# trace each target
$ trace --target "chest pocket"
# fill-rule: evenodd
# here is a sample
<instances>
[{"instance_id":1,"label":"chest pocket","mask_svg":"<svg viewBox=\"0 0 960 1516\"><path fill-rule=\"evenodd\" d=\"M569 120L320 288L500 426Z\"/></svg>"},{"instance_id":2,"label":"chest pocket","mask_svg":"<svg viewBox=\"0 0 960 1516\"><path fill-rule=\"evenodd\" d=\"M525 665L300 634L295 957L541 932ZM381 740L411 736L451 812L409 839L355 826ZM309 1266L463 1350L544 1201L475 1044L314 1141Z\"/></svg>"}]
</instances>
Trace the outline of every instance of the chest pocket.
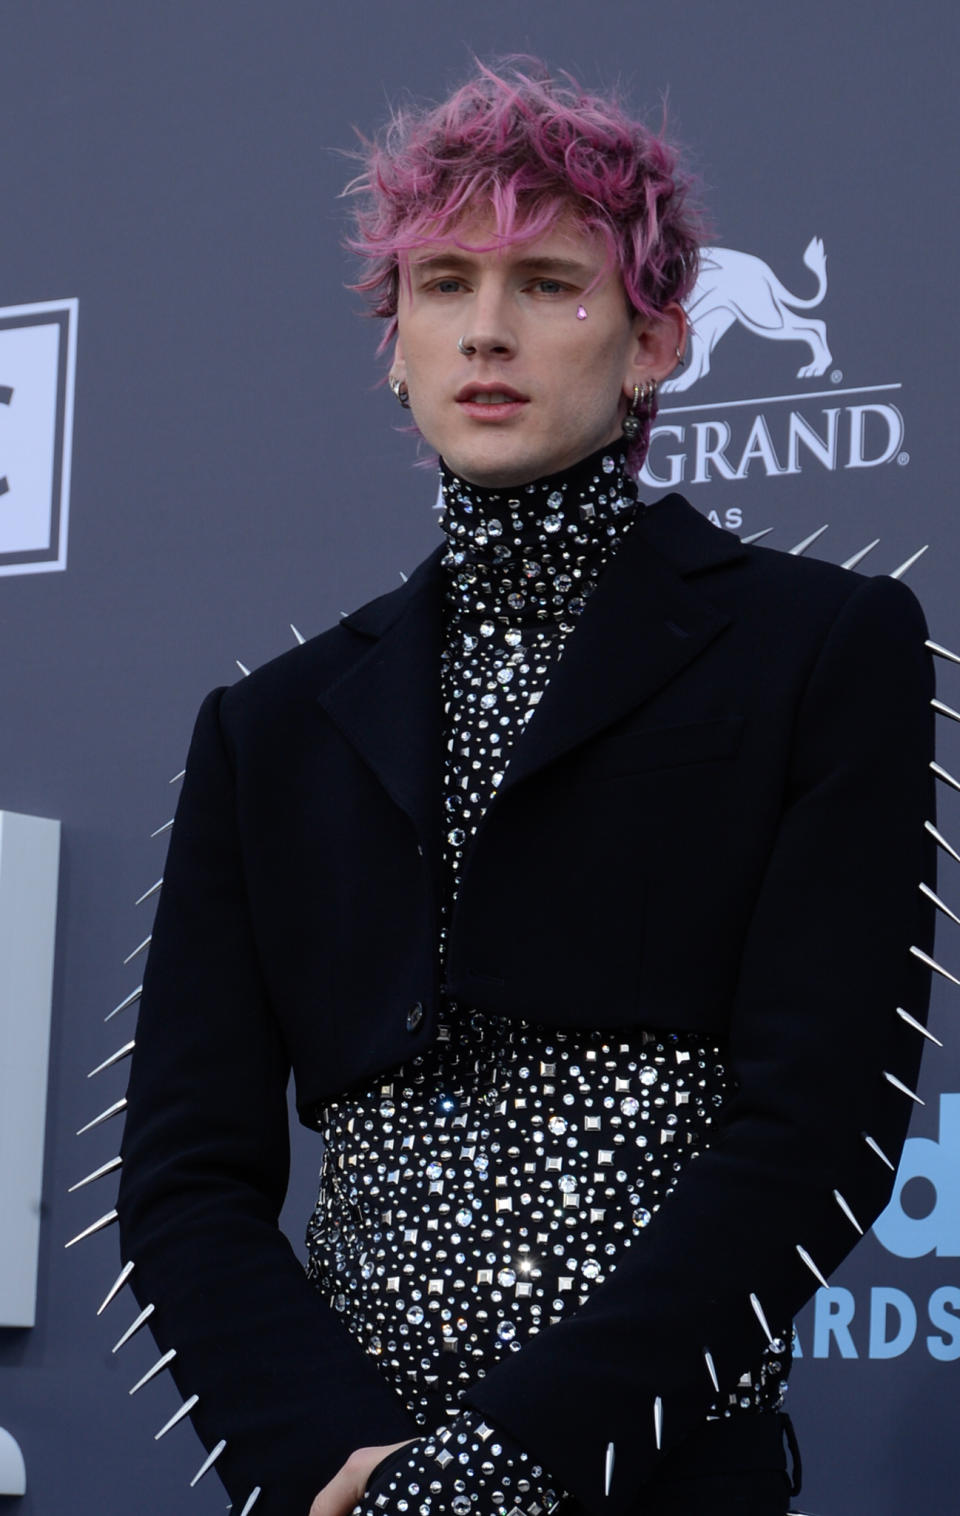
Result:
<instances>
[{"instance_id":1,"label":"chest pocket","mask_svg":"<svg viewBox=\"0 0 960 1516\"><path fill-rule=\"evenodd\" d=\"M592 780L633 775L656 770L698 764L730 758L740 749L745 717L732 716L693 723L686 723L611 734L595 741L578 754L573 771L576 776Z\"/></svg>"}]
</instances>

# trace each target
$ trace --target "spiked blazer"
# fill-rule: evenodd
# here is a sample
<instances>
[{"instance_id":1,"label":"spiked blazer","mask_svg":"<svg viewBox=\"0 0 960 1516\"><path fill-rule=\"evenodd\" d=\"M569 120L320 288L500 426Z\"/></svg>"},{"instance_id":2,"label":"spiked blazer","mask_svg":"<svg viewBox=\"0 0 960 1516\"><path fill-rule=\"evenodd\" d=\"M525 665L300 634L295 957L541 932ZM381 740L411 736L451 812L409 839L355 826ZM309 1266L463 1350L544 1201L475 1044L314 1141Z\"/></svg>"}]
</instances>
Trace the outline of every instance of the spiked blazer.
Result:
<instances>
[{"instance_id":1,"label":"spiked blazer","mask_svg":"<svg viewBox=\"0 0 960 1516\"><path fill-rule=\"evenodd\" d=\"M289 1167L286 1085L292 1067L300 1113L428 1047L442 993L499 1014L568 1027L696 1028L721 1040L738 1085L713 1140L609 1277L573 1315L531 1337L472 1387L464 1399L527 1448L591 1516L642 1513L644 1483L701 1423L715 1392L709 1364L727 1391L764 1346L762 1321L789 1320L885 1205L908 1120L916 1080L922 1038L896 1012L924 1018L929 989L932 909L917 884L932 882L933 677L920 605L902 584L739 543L675 494L644 511L594 591L470 846L450 927L446 986L437 982L441 799L443 544L400 586L202 705L189 754L148 961L129 1089L119 1205L122 1251L162 1354L175 1349L172 1371L207 1445L239 1513L257 1487L256 1516L306 1516L312 1497L356 1447L415 1437L420 1429L309 1282L277 1224ZM616 1445L612 1492L603 1496L607 1443Z\"/></svg>"}]
</instances>

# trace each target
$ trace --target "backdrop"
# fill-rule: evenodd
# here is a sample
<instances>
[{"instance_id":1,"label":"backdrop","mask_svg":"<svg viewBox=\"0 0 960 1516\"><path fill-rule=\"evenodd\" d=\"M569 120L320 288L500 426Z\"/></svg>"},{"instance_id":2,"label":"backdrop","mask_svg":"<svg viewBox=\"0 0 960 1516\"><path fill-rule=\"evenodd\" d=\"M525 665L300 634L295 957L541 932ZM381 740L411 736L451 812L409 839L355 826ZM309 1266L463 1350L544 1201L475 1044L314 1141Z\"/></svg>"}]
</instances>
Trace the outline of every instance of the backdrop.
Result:
<instances>
[{"instance_id":1,"label":"backdrop","mask_svg":"<svg viewBox=\"0 0 960 1516\"><path fill-rule=\"evenodd\" d=\"M156 1446L152 1437L179 1402L164 1374L130 1400L126 1391L157 1355L145 1331L114 1356L109 1350L135 1313L128 1293L94 1316L119 1266L115 1228L64 1251L64 1242L113 1205L113 1176L70 1195L68 1186L117 1152L118 1121L73 1134L124 1092L125 1065L84 1077L133 1033L135 1010L102 1019L135 986L154 899L133 903L161 875L167 821L193 717L204 692L286 648L292 623L309 636L407 573L438 542L432 475L419 470L374 356L378 334L344 286L352 270L340 247L353 124L370 130L402 91L437 97L467 72L470 52L533 51L595 85L618 78L655 122L666 94L672 128L694 151L717 229L697 308L699 345L678 389L666 394L644 484L647 499L678 485L712 519L786 549L846 561L875 541L862 572L904 571L940 643L960 643L955 594L954 276L957 6L948 0L771 6L760 0L694 0L666 5L488 0L480 9L436 3L203 0L152 7L121 0L0 0L0 205L0 808L64 820L37 1326L0 1330L0 1424L20 1442L30 1482L26 1498L0 1502L28 1516L64 1511L221 1512L226 1500L214 1474L187 1488L204 1454L186 1422ZM801 1510L825 1516L943 1516L955 1510L956 1359L960 1356L960 991L937 979L928 1062L895 1204L798 1322L801 1352L788 1397L808 1466ZM318 1147L300 1133L286 1217L297 1240L315 1199ZM942 917L938 959L960 971L958 928ZM940 830L960 844L956 793L942 790ZM960 706L960 667L940 663L940 698ZM944 855L940 895L960 907L959 865ZM957 727L944 717L940 762L958 771Z\"/></svg>"}]
</instances>

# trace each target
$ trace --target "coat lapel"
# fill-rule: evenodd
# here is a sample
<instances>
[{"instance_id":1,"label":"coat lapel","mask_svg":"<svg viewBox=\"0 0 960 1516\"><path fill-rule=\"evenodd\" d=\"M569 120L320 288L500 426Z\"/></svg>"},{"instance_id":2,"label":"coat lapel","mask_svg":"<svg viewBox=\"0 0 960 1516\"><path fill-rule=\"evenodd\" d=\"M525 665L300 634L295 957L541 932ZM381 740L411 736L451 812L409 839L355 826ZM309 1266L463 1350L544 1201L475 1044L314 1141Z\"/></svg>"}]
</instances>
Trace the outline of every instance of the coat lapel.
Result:
<instances>
[{"instance_id":1,"label":"coat lapel","mask_svg":"<svg viewBox=\"0 0 960 1516\"><path fill-rule=\"evenodd\" d=\"M500 793L505 792L643 702L690 663L729 624L730 618L716 609L686 577L743 557L744 549L732 534L716 529L679 495L672 495L643 512L604 571L556 665L538 707L512 752ZM377 598L345 618L345 625L373 640L318 698L377 775L392 798L410 815L429 859L439 867L443 721L440 676L446 572L441 561L446 544L441 544L399 589Z\"/></svg>"}]
</instances>

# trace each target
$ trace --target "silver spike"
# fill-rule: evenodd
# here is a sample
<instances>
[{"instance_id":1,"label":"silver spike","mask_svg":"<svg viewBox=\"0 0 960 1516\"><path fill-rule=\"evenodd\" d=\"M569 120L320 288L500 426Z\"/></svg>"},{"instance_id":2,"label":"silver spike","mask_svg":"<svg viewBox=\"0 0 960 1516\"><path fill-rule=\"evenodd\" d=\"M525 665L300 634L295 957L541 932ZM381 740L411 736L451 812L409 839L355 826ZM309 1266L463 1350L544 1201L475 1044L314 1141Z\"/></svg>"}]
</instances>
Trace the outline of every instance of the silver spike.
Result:
<instances>
[{"instance_id":1,"label":"silver spike","mask_svg":"<svg viewBox=\"0 0 960 1516\"><path fill-rule=\"evenodd\" d=\"M186 770L182 769L167 782L171 785L178 782L184 778Z\"/></svg>"},{"instance_id":2,"label":"silver spike","mask_svg":"<svg viewBox=\"0 0 960 1516\"><path fill-rule=\"evenodd\" d=\"M81 1135L124 1110L127 1103L126 1098L124 1097L114 1103L78 1130L76 1136Z\"/></svg>"},{"instance_id":3,"label":"silver spike","mask_svg":"<svg viewBox=\"0 0 960 1516\"><path fill-rule=\"evenodd\" d=\"M930 702L931 706L937 713L942 714L955 721L960 722L960 713L959 713L935 697Z\"/></svg>"},{"instance_id":4,"label":"silver spike","mask_svg":"<svg viewBox=\"0 0 960 1516\"><path fill-rule=\"evenodd\" d=\"M154 1312L155 1308L154 1304L149 1304L139 1314L123 1334L111 1350L114 1354L132 1338L137 1331L141 1328Z\"/></svg>"},{"instance_id":5,"label":"silver spike","mask_svg":"<svg viewBox=\"0 0 960 1516\"><path fill-rule=\"evenodd\" d=\"M119 1216L116 1209L112 1209L64 1244L65 1248L70 1248L76 1243L117 1221Z\"/></svg>"},{"instance_id":6,"label":"silver spike","mask_svg":"<svg viewBox=\"0 0 960 1516\"><path fill-rule=\"evenodd\" d=\"M936 655L944 658L957 664L960 664L960 656L933 640L927 639L925 642L925 647Z\"/></svg>"},{"instance_id":7,"label":"silver spike","mask_svg":"<svg viewBox=\"0 0 960 1516\"><path fill-rule=\"evenodd\" d=\"M107 1015L104 1019L105 1023L137 1001L141 996L143 985L138 986Z\"/></svg>"},{"instance_id":8,"label":"silver spike","mask_svg":"<svg viewBox=\"0 0 960 1516\"><path fill-rule=\"evenodd\" d=\"M751 1305L769 1343L772 1346L774 1340L764 1312L756 1294L751 1293L749 1297Z\"/></svg>"},{"instance_id":9,"label":"silver spike","mask_svg":"<svg viewBox=\"0 0 960 1516\"><path fill-rule=\"evenodd\" d=\"M887 1071L883 1071L883 1077L896 1089L900 1092L906 1095L913 1101L922 1106L926 1104L921 1098L894 1075Z\"/></svg>"},{"instance_id":10,"label":"silver spike","mask_svg":"<svg viewBox=\"0 0 960 1516\"><path fill-rule=\"evenodd\" d=\"M130 1040L104 1061L89 1072L87 1077L91 1078L127 1057L131 1054L135 1046L135 1040Z\"/></svg>"},{"instance_id":11,"label":"silver spike","mask_svg":"<svg viewBox=\"0 0 960 1516\"><path fill-rule=\"evenodd\" d=\"M135 957L149 946L152 939L152 932L123 960L124 966L128 965Z\"/></svg>"},{"instance_id":12,"label":"silver spike","mask_svg":"<svg viewBox=\"0 0 960 1516\"><path fill-rule=\"evenodd\" d=\"M816 1265L808 1252L801 1245L797 1244L795 1249L802 1261L822 1286L828 1289L828 1284L827 1280Z\"/></svg>"},{"instance_id":13,"label":"silver spike","mask_svg":"<svg viewBox=\"0 0 960 1516\"><path fill-rule=\"evenodd\" d=\"M922 547L895 570L890 573L889 577L899 579L928 549L929 544Z\"/></svg>"},{"instance_id":14,"label":"silver spike","mask_svg":"<svg viewBox=\"0 0 960 1516\"><path fill-rule=\"evenodd\" d=\"M190 1481L190 1488L195 1487L216 1461L225 1449L227 1444L225 1439L221 1439L205 1460L198 1471Z\"/></svg>"},{"instance_id":15,"label":"silver spike","mask_svg":"<svg viewBox=\"0 0 960 1516\"><path fill-rule=\"evenodd\" d=\"M862 1136L867 1145L881 1160L892 1172L895 1172L895 1167L891 1160L886 1155L872 1136L864 1132Z\"/></svg>"},{"instance_id":16,"label":"silver spike","mask_svg":"<svg viewBox=\"0 0 960 1516\"><path fill-rule=\"evenodd\" d=\"M800 555L827 530L829 524L825 524L793 547L787 551L792 555L796 556Z\"/></svg>"},{"instance_id":17,"label":"silver spike","mask_svg":"<svg viewBox=\"0 0 960 1516\"><path fill-rule=\"evenodd\" d=\"M339 618L342 619L347 618L349 614L346 610L341 610L339 613Z\"/></svg>"},{"instance_id":18,"label":"silver spike","mask_svg":"<svg viewBox=\"0 0 960 1516\"><path fill-rule=\"evenodd\" d=\"M857 566L879 543L881 539L875 539L853 555L840 565L843 569L851 570Z\"/></svg>"},{"instance_id":19,"label":"silver spike","mask_svg":"<svg viewBox=\"0 0 960 1516\"><path fill-rule=\"evenodd\" d=\"M841 1210L853 1226L860 1236L864 1235L864 1230L858 1221L844 1197L838 1190L834 1189L833 1196Z\"/></svg>"},{"instance_id":20,"label":"silver spike","mask_svg":"<svg viewBox=\"0 0 960 1516\"><path fill-rule=\"evenodd\" d=\"M709 1350L704 1349L704 1358L708 1372L716 1392L719 1393L720 1387L718 1378L713 1358Z\"/></svg>"},{"instance_id":21,"label":"silver spike","mask_svg":"<svg viewBox=\"0 0 960 1516\"><path fill-rule=\"evenodd\" d=\"M298 645L304 645L306 639L296 626L291 621L290 628L295 638Z\"/></svg>"},{"instance_id":22,"label":"silver spike","mask_svg":"<svg viewBox=\"0 0 960 1516\"><path fill-rule=\"evenodd\" d=\"M99 1317L120 1291L129 1278L134 1269L134 1263L130 1261L124 1265L120 1273L95 1314Z\"/></svg>"},{"instance_id":23,"label":"silver spike","mask_svg":"<svg viewBox=\"0 0 960 1516\"><path fill-rule=\"evenodd\" d=\"M770 527L741 538L741 544L748 545L757 541L770 533L774 529Z\"/></svg>"},{"instance_id":24,"label":"silver spike","mask_svg":"<svg viewBox=\"0 0 960 1516\"><path fill-rule=\"evenodd\" d=\"M945 1045L930 1032L930 1030L901 1007L897 1007L897 1015L908 1025L939 1047L941 1048Z\"/></svg>"},{"instance_id":25,"label":"silver spike","mask_svg":"<svg viewBox=\"0 0 960 1516\"><path fill-rule=\"evenodd\" d=\"M136 907L143 903L158 891L159 891L163 883L162 875L157 881L134 902Z\"/></svg>"},{"instance_id":26,"label":"silver spike","mask_svg":"<svg viewBox=\"0 0 960 1516\"><path fill-rule=\"evenodd\" d=\"M157 1361L128 1392L131 1396L137 1392L168 1365L177 1356L175 1348L166 1352Z\"/></svg>"},{"instance_id":27,"label":"silver spike","mask_svg":"<svg viewBox=\"0 0 960 1516\"><path fill-rule=\"evenodd\" d=\"M150 834L151 840L159 836L163 833L171 829L174 823L175 818L171 818Z\"/></svg>"},{"instance_id":28,"label":"silver spike","mask_svg":"<svg viewBox=\"0 0 960 1516\"><path fill-rule=\"evenodd\" d=\"M958 791L960 791L960 781L954 778L951 774L935 761L932 760L929 766L932 772L940 779Z\"/></svg>"},{"instance_id":29,"label":"silver spike","mask_svg":"<svg viewBox=\"0 0 960 1516\"><path fill-rule=\"evenodd\" d=\"M236 666L238 667L244 677L248 677L251 671L241 660L235 659Z\"/></svg>"},{"instance_id":30,"label":"silver spike","mask_svg":"<svg viewBox=\"0 0 960 1516\"><path fill-rule=\"evenodd\" d=\"M158 1440L188 1415L199 1400L199 1395L193 1394L188 1398L156 1434L154 1440Z\"/></svg>"},{"instance_id":31,"label":"silver spike","mask_svg":"<svg viewBox=\"0 0 960 1516\"><path fill-rule=\"evenodd\" d=\"M404 584L408 582L408 576L401 570L399 572L401 579Z\"/></svg>"},{"instance_id":32,"label":"silver spike","mask_svg":"<svg viewBox=\"0 0 960 1516\"><path fill-rule=\"evenodd\" d=\"M256 1486L251 1493L239 1516L248 1516L252 1510L261 1493L261 1486Z\"/></svg>"},{"instance_id":33,"label":"silver spike","mask_svg":"<svg viewBox=\"0 0 960 1516\"><path fill-rule=\"evenodd\" d=\"M919 885L920 891L940 910L959 926L960 924L960 919L935 893L926 883L922 882Z\"/></svg>"},{"instance_id":34,"label":"silver spike","mask_svg":"<svg viewBox=\"0 0 960 1516\"><path fill-rule=\"evenodd\" d=\"M944 968L917 946L912 945L909 950L912 955L916 957L928 967L954 984L960 986L960 980Z\"/></svg>"},{"instance_id":35,"label":"silver spike","mask_svg":"<svg viewBox=\"0 0 960 1516\"><path fill-rule=\"evenodd\" d=\"M122 1159L117 1156L102 1165L79 1181L70 1186L67 1193L72 1193L89 1183L114 1171L122 1165Z\"/></svg>"},{"instance_id":36,"label":"silver spike","mask_svg":"<svg viewBox=\"0 0 960 1516\"><path fill-rule=\"evenodd\" d=\"M932 822L926 821L924 825L925 830L932 836L939 846L951 856L955 861L960 862L960 855L947 841L938 830Z\"/></svg>"},{"instance_id":37,"label":"silver spike","mask_svg":"<svg viewBox=\"0 0 960 1516\"><path fill-rule=\"evenodd\" d=\"M612 1484L615 1458L615 1446L612 1441L607 1444L605 1455L604 1482L604 1496L609 1497Z\"/></svg>"}]
</instances>

